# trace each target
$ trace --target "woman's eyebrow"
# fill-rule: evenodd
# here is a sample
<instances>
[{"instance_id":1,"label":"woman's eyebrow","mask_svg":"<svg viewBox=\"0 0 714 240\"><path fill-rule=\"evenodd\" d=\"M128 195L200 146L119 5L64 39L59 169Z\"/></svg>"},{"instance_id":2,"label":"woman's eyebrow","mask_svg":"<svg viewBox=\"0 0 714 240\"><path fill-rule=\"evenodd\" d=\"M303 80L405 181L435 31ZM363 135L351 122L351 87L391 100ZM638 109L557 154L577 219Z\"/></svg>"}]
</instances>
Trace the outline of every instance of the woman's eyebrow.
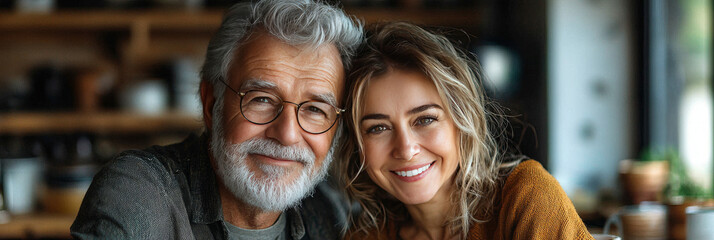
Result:
<instances>
[{"instance_id":1,"label":"woman's eyebrow","mask_svg":"<svg viewBox=\"0 0 714 240\"><path fill-rule=\"evenodd\" d=\"M410 115L425 111L432 108L436 108L442 110L444 109L439 105L437 104L428 104L420 106L419 106L412 109L406 113Z\"/></svg>"},{"instance_id":2,"label":"woman's eyebrow","mask_svg":"<svg viewBox=\"0 0 714 240\"><path fill-rule=\"evenodd\" d=\"M440 105L436 104L428 104L420 106L419 106L412 109L407 112L410 115L425 111L430 109L435 108L443 110L443 109ZM362 117L360 121L361 122L367 120L374 120L389 119L389 116L384 114L379 113L375 113L373 114L368 114Z\"/></svg>"},{"instance_id":3,"label":"woman's eyebrow","mask_svg":"<svg viewBox=\"0 0 714 240\"><path fill-rule=\"evenodd\" d=\"M389 117L387 115L383 114L375 113L377 114L368 114L364 116L361 118L360 122L362 122L366 120L374 120L389 119Z\"/></svg>"}]
</instances>

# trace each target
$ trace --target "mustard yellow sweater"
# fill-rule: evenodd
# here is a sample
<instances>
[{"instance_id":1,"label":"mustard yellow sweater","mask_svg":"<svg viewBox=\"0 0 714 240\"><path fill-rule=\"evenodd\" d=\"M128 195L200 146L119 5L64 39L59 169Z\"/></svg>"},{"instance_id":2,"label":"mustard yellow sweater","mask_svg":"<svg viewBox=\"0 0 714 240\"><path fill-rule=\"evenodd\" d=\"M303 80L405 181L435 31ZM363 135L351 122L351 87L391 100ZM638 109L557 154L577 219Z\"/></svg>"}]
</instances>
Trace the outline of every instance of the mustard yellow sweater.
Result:
<instances>
[{"instance_id":1,"label":"mustard yellow sweater","mask_svg":"<svg viewBox=\"0 0 714 240\"><path fill-rule=\"evenodd\" d=\"M508 177L496 202L496 208L497 214L495 218L487 223L477 224L469 230L469 239L593 239L580 218L571 202L555 178L550 175L537 161L529 160L519 164Z\"/></svg>"},{"instance_id":2,"label":"mustard yellow sweater","mask_svg":"<svg viewBox=\"0 0 714 240\"><path fill-rule=\"evenodd\" d=\"M489 222L476 224L471 228L468 234L468 239L593 239L575 210L571 202L555 178L553 177L535 160L529 160L519 164L508 176L501 190L497 195L494 202L495 215ZM395 224L387 224L386 232L372 232L366 237L361 234L348 234L348 239L399 239Z\"/></svg>"}]
</instances>

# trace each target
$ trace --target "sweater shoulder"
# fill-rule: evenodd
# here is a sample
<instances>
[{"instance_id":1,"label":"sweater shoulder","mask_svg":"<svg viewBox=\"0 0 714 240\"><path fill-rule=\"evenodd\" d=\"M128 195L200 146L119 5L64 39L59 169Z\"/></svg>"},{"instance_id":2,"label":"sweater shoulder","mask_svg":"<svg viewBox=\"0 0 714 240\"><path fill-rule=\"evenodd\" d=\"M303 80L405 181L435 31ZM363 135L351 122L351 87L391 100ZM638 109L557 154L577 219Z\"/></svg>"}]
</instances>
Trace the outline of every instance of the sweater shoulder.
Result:
<instances>
[{"instance_id":1,"label":"sweater shoulder","mask_svg":"<svg viewBox=\"0 0 714 240\"><path fill-rule=\"evenodd\" d=\"M504 196L521 193L523 190L527 190L531 188L542 189L549 189L556 188L560 189L560 186L557 180L546 170L543 167L540 163L534 160L528 160L522 162L516 166L513 170L507 177L504 183L502 191Z\"/></svg>"},{"instance_id":2,"label":"sweater shoulder","mask_svg":"<svg viewBox=\"0 0 714 240\"><path fill-rule=\"evenodd\" d=\"M521 163L515 168L507 178L502 188L499 218L499 225L505 230L504 235L506 239L528 239L528 236L536 236L540 239L592 239L570 200L556 179L543 168L541 164L534 160L529 160Z\"/></svg>"},{"instance_id":3,"label":"sweater shoulder","mask_svg":"<svg viewBox=\"0 0 714 240\"><path fill-rule=\"evenodd\" d=\"M519 208L538 207L556 207L571 204L567 196L556 179L545 170L540 163L534 160L529 160L521 163L509 174L502 188L501 197L504 205L508 208L518 207Z\"/></svg>"}]
</instances>

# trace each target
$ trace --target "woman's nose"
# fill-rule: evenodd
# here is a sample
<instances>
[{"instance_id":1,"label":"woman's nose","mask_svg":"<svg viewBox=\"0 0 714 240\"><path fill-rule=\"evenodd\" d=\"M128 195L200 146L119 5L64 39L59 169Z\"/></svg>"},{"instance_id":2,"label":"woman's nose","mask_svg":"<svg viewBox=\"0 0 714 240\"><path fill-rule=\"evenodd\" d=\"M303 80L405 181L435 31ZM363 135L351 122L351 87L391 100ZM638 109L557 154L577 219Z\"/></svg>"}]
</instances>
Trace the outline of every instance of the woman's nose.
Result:
<instances>
[{"instance_id":1,"label":"woman's nose","mask_svg":"<svg viewBox=\"0 0 714 240\"><path fill-rule=\"evenodd\" d=\"M396 159L411 160L415 156L420 153L420 147L417 140L412 135L408 130L402 130L396 132L395 140L395 144L394 148L392 152L392 156Z\"/></svg>"}]
</instances>

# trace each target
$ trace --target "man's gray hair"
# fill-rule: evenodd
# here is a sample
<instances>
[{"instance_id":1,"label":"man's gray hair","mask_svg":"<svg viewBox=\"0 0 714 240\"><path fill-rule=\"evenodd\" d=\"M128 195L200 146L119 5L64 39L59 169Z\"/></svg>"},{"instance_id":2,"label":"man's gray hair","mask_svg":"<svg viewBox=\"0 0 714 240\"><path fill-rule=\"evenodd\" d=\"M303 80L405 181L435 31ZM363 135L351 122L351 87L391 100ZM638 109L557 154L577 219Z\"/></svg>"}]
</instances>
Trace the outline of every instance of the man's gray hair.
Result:
<instances>
[{"instance_id":1,"label":"man's gray hair","mask_svg":"<svg viewBox=\"0 0 714 240\"><path fill-rule=\"evenodd\" d=\"M230 69L235 52L256 29L260 29L288 44L293 46L302 45L316 47L326 44L334 44L340 53L345 72L349 69L351 57L363 38L362 23L349 17L339 8L325 3L312 0L297 0L293 1L279 0L264 0L253 3L238 3L231 7L226 13L220 27L209 43L204 64L201 73L201 81L207 81L213 85L215 98L221 98L225 89L223 84L218 83L219 78L227 79L228 70Z\"/></svg>"}]
</instances>

